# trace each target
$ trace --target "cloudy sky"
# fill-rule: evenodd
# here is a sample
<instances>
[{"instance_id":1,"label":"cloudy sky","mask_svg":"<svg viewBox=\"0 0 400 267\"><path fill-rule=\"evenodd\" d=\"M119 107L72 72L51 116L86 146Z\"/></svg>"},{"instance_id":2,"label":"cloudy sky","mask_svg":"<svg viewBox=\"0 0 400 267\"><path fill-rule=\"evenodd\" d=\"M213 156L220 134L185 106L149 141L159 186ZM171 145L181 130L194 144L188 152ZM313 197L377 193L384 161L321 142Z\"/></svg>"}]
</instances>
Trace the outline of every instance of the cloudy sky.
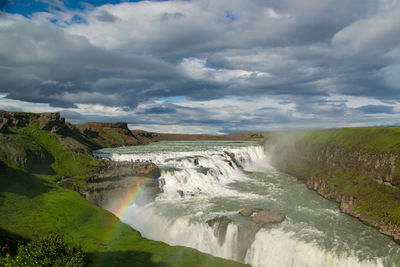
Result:
<instances>
[{"instance_id":1,"label":"cloudy sky","mask_svg":"<svg viewBox=\"0 0 400 267\"><path fill-rule=\"evenodd\" d=\"M298 128L359 126L366 125L400 125L400 0L258 0L125 1L17 0L0 0L0 109L32 112L61 111L69 122L78 123L86 121L127 121L131 128L168 132L220 134L238 131L253 131Z\"/></svg>"}]
</instances>

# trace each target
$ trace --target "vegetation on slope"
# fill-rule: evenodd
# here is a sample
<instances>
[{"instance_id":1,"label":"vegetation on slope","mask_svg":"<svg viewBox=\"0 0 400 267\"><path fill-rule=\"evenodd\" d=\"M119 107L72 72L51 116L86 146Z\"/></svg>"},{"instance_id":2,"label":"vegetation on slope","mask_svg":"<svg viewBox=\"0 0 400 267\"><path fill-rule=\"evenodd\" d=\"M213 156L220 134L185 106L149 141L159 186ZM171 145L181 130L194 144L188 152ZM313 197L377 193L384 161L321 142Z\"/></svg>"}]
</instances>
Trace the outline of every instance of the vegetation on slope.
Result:
<instances>
[{"instance_id":1,"label":"vegetation on slope","mask_svg":"<svg viewBox=\"0 0 400 267\"><path fill-rule=\"evenodd\" d=\"M2 251L3 257L0 257L0 265L3 266L50 266L66 266L81 267L86 265L87 261L85 255L81 249L73 248L66 244L62 236L57 234L52 234L33 239L33 242L28 242L25 244L19 244L15 256L12 256L12 249L7 246L3 247Z\"/></svg>"},{"instance_id":2,"label":"vegetation on slope","mask_svg":"<svg viewBox=\"0 0 400 267\"><path fill-rule=\"evenodd\" d=\"M330 146L334 146L343 147L347 149L358 149L367 150L385 153L396 152L400 152L400 127L362 127L358 128L328 129L307 131L301 139L313 145L320 147L329 145Z\"/></svg>"},{"instance_id":3,"label":"vegetation on slope","mask_svg":"<svg viewBox=\"0 0 400 267\"><path fill-rule=\"evenodd\" d=\"M31 120L17 125L7 121L1 125L0 146L0 245L8 244L16 249L18 242L26 243L39 237L56 232L63 236L67 245L75 248L80 247L87 256L91 265L102 266L152 266L156 265L185 266L236 266L241 264L206 255L190 248L169 246L161 242L152 241L141 237L140 233L123 223L115 216L109 212L92 204L76 192L62 188L54 181L61 176L80 175L84 179L84 174L97 168L100 163L90 155L91 148L99 145L88 136L72 127L66 128L62 133L58 127L56 131L43 129L37 115L32 115Z\"/></svg>"}]
</instances>

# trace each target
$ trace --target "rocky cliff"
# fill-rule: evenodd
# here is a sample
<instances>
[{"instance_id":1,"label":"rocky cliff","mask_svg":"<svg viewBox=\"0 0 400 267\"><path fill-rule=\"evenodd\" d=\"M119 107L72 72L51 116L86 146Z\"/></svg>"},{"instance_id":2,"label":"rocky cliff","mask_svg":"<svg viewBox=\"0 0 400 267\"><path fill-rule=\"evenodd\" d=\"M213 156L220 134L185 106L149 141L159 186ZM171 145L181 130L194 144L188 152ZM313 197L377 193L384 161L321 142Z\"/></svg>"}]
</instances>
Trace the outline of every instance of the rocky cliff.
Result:
<instances>
[{"instance_id":1,"label":"rocky cliff","mask_svg":"<svg viewBox=\"0 0 400 267\"><path fill-rule=\"evenodd\" d=\"M382 233L393 237L395 241L400 242L400 191L399 187L400 181L400 128L392 127L382 127L380 128L357 128L322 130L314 130L303 132L282 133L271 135L266 144L272 155L273 164L282 170L303 180L309 188L315 190L324 197L338 202L342 211L359 219L363 222L378 229Z\"/></svg>"},{"instance_id":2,"label":"rocky cliff","mask_svg":"<svg viewBox=\"0 0 400 267\"><path fill-rule=\"evenodd\" d=\"M75 125L68 123L62 118L58 112L50 113L33 113L0 111L0 160L13 167L20 168L36 173L49 174L54 174L58 172L55 169L69 163L74 164L73 161L77 162L81 159L86 158L85 161L90 161L91 155L91 151L98 148L145 144L149 143L152 139L152 135L148 136L144 132L140 135L131 133L126 122L106 123L92 122L79 125ZM71 163L65 160L71 158Z\"/></svg>"},{"instance_id":3,"label":"rocky cliff","mask_svg":"<svg viewBox=\"0 0 400 267\"><path fill-rule=\"evenodd\" d=\"M137 134L129 130L127 123L123 122L104 123L102 122L88 122L83 124L74 126L83 134L90 137L91 141L95 143L100 147L110 147L132 145L148 144L152 139L152 135L148 136Z\"/></svg>"},{"instance_id":4,"label":"rocky cliff","mask_svg":"<svg viewBox=\"0 0 400 267\"><path fill-rule=\"evenodd\" d=\"M65 119L60 117L60 112L48 113L42 113L38 114L34 113L14 112L0 111L0 132L6 133L9 128L20 128L31 124L38 123L41 130L45 130L60 134L67 132L74 127L70 124L65 122Z\"/></svg>"}]
</instances>

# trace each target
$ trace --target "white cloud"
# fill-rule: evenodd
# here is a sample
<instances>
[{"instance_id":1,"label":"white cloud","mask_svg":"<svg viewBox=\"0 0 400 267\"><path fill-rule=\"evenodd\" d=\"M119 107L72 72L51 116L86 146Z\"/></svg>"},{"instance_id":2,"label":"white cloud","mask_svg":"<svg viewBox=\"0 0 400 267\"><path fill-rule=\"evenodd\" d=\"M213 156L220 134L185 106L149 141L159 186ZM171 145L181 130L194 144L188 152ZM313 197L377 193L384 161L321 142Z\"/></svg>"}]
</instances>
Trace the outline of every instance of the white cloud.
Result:
<instances>
[{"instance_id":1,"label":"white cloud","mask_svg":"<svg viewBox=\"0 0 400 267\"><path fill-rule=\"evenodd\" d=\"M343 52L347 55L362 54L366 56L373 55L378 52L380 53L384 53L388 50L400 44L400 8L395 8L395 9L378 14L370 18L359 20L348 26L336 33L332 40L333 45L342 47Z\"/></svg>"},{"instance_id":2,"label":"white cloud","mask_svg":"<svg viewBox=\"0 0 400 267\"><path fill-rule=\"evenodd\" d=\"M109 106L117 106L122 103L121 102L119 95L115 94L105 94L97 92L85 92L71 93L65 92L60 95L52 95L51 98L79 104L79 103L100 104L106 105Z\"/></svg>"},{"instance_id":3,"label":"white cloud","mask_svg":"<svg viewBox=\"0 0 400 267\"><path fill-rule=\"evenodd\" d=\"M211 68L206 66L207 61L206 59L190 58L184 58L179 66L181 67L183 71L187 73L191 78L198 80L208 80L223 83L233 81L238 82L246 80L250 78L268 78L272 76L268 73L259 71L249 71L237 69L232 70L228 69L219 69Z\"/></svg>"}]
</instances>

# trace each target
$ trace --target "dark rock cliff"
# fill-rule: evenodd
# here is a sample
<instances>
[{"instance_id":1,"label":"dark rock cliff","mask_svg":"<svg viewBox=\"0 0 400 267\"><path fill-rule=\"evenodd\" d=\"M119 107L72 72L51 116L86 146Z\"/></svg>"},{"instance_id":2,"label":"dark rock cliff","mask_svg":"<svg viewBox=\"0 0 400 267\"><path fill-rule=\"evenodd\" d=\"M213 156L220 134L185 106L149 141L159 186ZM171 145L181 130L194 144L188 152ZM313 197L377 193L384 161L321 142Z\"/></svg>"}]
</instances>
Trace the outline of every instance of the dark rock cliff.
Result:
<instances>
[{"instance_id":1,"label":"dark rock cliff","mask_svg":"<svg viewBox=\"0 0 400 267\"><path fill-rule=\"evenodd\" d=\"M66 123L64 118L61 117L59 112L49 113L42 113L38 114L34 113L14 112L0 111L0 132L6 133L9 127L14 128L19 128L35 123L39 123L39 127L41 130L45 130L60 134L62 134L72 129L74 127L70 124Z\"/></svg>"}]
</instances>

